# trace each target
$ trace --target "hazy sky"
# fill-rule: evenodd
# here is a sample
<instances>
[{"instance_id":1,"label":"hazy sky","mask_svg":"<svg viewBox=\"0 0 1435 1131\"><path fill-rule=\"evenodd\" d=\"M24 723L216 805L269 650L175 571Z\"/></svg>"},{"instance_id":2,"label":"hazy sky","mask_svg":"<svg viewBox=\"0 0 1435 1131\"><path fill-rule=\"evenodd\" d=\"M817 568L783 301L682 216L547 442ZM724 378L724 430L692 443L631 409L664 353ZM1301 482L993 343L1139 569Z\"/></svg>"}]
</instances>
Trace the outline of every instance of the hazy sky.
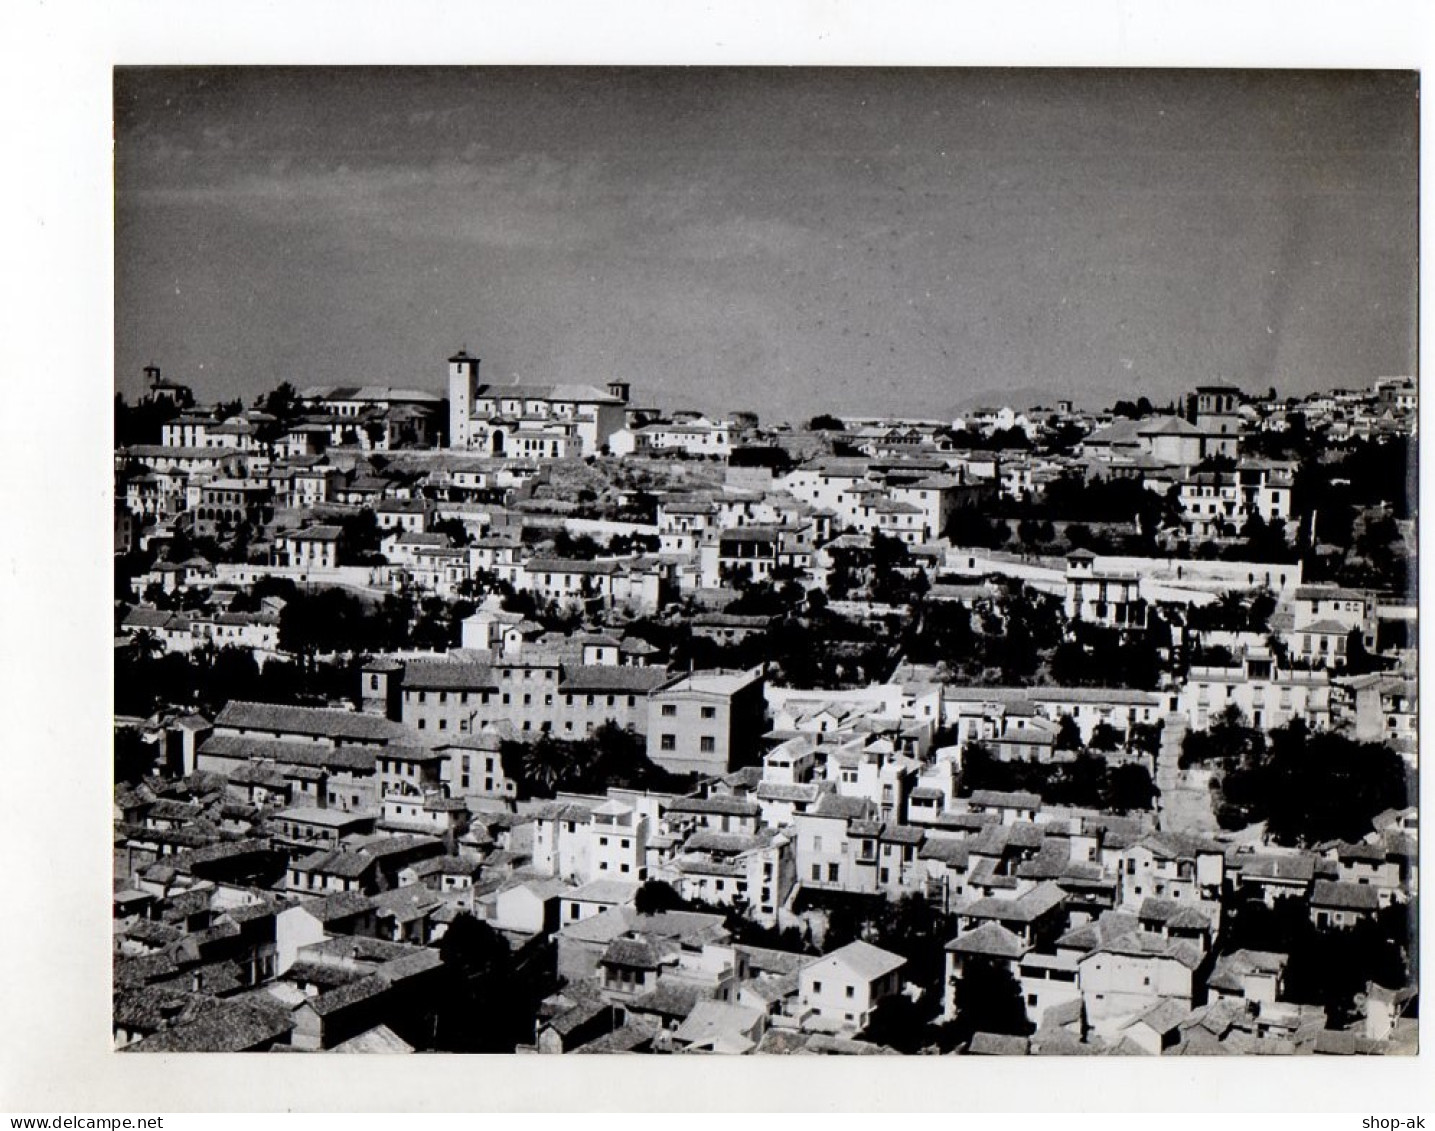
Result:
<instances>
[{"instance_id":1,"label":"hazy sky","mask_svg":"<svg viewBox=\"0 0 1435 1131\"><path fill-rule=\"evenodd\" d=\"M251 395L279 383L384 383L443 389L446 357L463 344L479 355L488 381L632 381L638 401L670 407L758 410L767 420L821 412L946 414L973 397L1167 397L1213 375L1288 393L1415 371L1418 80L1397 73L874 70L281 69L118 70L116 77L116 361L119 388L133 396L150 360L207 399Z\"/></svg>"}]
</instances>

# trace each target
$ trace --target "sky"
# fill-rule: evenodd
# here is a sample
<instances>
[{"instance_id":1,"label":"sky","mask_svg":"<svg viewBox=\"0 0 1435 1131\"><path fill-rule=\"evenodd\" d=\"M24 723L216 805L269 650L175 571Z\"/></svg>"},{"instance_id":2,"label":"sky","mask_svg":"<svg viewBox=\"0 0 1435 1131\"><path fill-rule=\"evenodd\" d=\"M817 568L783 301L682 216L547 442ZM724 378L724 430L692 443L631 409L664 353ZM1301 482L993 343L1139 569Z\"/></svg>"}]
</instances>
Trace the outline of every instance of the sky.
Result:
<instances>
[{"instance_id":1,"label":"sky","mask_svg":"<svg viewBox=\"0 0 1435 1131\"><path fill-rule=\"evenodd\" d=\"M116 388L133 398L150 362L206 400L252 397L278 384L381 384L445 390L445 359L462 346L479 356L488 382L632 382L635 401L668 409L751 410L772 422L825 412L946 418L977 403L1048 403L1065 396L1094 407L1143 394L1159 404L1212 377L1291 395L1415 371L1418 185L1418 79L1413 72L605 68L259 68L117 69L115 77Z\"/></svg>"}]
</instances>

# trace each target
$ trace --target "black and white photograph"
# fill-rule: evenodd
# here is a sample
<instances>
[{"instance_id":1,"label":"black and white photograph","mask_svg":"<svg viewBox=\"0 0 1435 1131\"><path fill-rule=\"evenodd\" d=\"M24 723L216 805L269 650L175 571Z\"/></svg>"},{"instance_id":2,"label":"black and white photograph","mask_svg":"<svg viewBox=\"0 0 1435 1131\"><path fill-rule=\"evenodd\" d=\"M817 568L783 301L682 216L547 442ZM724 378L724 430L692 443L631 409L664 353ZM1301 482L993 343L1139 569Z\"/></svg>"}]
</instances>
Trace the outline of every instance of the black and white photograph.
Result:
<instances>
[{"instance_id":1,"label":"black and white photograph","mask_svg":"<svg viewBox=\"0 0 1435 1131\"><path fill-rule=\"evenodd\" d=\"M125 1054L248 1051L1067 1056L1413 1055L1417 1050L1416 328L1419 74L1383 71L399 67L120 67L115 72L113 1041Z\"/></svg>"},{"instance_id":2,"label":"black and white photograph","mask_svg":"<svg viewBox=\"0 0 1435 1131\"><path fill-rule=\"evenodd\" d=\"M326 1131L412 1116L440 1131L542 1112L797 1126L867 1111L890 1123L922 1113L1082 1131L1202 1130L1418 1131L1429 1118L1430 1033L1421 1021L1420 809L1421 361L1430 127L1420 109L1435 20L1416 0L1075 0L716 0L712 3L450 0L18 0L0 9L0 136L5 137L0 586L7 757L0 1119L13 1131L233 1131L255 1114L275 1131Z\"/></svg>"}]
</instances>

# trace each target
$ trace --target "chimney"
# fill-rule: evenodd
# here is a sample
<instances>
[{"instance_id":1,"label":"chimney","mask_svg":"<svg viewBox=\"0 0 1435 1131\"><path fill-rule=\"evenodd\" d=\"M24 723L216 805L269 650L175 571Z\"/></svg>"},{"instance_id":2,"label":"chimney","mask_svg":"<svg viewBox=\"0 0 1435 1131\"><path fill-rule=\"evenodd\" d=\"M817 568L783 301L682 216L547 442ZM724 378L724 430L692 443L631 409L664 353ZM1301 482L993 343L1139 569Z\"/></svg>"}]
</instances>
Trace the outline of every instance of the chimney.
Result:
<instances>
[{"instance_id":1,"label":"chimney","mask_svg":"<svg viewBox=\"0 0 1435 1131\"><path fill-rule=\"evenodd\" d=\"M193 993L199 993L203 991L204 987L204 975L201 970L197 970L192 973L191 980L191 988Z\"/></svg>"}]
</instances>

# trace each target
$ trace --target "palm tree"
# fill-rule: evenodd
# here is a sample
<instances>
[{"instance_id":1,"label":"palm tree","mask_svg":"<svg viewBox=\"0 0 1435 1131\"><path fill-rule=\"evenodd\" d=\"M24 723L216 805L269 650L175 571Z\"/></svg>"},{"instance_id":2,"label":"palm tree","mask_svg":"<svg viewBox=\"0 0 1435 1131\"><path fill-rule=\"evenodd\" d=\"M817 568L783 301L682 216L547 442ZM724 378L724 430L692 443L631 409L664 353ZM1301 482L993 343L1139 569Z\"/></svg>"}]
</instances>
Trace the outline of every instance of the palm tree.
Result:
<instances>
[{"instance_id":1,"label":"palm tree","mask_svg":"<svg viewBox=\"0 0 1435 1131\"><path fill-rule=\"evenodd\" d=\"M131 636L131 647L136 658L142 661L150 661L163 654L166 650L165 644L159 636L151 629L140 629Z\"/></svg>"},{"instance_id":2,"label":"palm tree","mask_svg":"<svg viewBox=\"0 0 1435 1131\"><path fill-rule=\"evenodd\" d=\"M525 776L532 785L550 793L554 792L558 784L568 776L572 768L571 752L561 743L545 736L525 746L522 757L522 767Z\"/></svg>"}]
</instances>

